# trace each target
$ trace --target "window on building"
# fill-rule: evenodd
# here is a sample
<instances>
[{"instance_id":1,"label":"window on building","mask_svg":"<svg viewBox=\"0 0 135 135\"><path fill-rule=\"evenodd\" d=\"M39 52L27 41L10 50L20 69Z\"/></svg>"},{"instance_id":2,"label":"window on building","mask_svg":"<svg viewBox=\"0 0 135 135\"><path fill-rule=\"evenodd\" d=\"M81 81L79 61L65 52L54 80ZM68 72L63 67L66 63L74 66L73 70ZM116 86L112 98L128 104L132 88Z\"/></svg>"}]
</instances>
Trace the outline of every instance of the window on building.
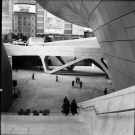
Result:
<instances>
[{"instance_id":1,"label":"window on building","mask_svg":"<svg viewBox=\"0 0 135 135\"><path fill-rule=\"evenodd\" d=\"M72 34L72 30L64 30L64 34Z\"/></svg>"},{"instance_id":2,"label":"window on building","mask_svg":"<svg viewBox=\"0 0 135 135\"><path fill-rule=\"evenodd\" d=\"M35 4L35 0L14 0L14 3L28 3Z\"/></svg>"},{"instance_id":3,"label":"window on building","mask_svg":"<svg viewBox=\"0 0 135 135\"><path fill-rule=\"evenodd\" d=\"M26 17L24 17L23 20L23 26L26 26Z\"/></svg>"},{"instance_id":4,"label":"window on building","mask_svg":"<svg viewBox=\"0 0 135 135\"><path fill-rule=\"evenodd\" d=\"M44 30L42 29L37 29L37 33L44 33Z\"/></svg>"}]
</instances>

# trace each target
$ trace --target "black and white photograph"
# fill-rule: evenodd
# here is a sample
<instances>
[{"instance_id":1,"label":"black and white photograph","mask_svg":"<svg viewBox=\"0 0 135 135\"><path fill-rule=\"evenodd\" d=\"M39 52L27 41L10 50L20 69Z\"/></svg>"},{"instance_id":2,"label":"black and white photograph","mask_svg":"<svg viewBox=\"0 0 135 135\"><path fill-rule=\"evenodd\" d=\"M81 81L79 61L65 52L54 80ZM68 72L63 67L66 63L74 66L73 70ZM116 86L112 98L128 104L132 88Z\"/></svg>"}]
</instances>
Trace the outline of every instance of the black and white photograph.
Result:
<instances>
[{"instance_id":1,"label":"black and white photograph","mask_svg":"<svg viewBox=\"0 0 135 135\"><path fill-rule=\"evenodd\" d=\"M1 0L1 25L0 64L0 96L1 100L0 131L0 135L135 135L135 0Z\"/></svg>"}]
</instances>

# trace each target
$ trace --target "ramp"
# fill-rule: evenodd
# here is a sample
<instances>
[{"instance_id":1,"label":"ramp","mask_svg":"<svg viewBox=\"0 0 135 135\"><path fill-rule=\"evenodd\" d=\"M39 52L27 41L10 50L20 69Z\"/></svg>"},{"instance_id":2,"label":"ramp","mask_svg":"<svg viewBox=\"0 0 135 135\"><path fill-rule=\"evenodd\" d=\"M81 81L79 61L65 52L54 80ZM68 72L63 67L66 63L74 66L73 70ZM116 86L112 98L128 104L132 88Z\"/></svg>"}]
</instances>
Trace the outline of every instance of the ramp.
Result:
<instances>
[{"instance_id":1,"label":"ramp","mask_svg":"<svg viewBox=\"0 0 135 135\"><path fill-rule=\"evenodd\" d=\"M87 58L80 58L75 60L74 60L59 67L49 72L51 74L52 74L65 68L79 62Z\"/></svg>"}]
</instances>

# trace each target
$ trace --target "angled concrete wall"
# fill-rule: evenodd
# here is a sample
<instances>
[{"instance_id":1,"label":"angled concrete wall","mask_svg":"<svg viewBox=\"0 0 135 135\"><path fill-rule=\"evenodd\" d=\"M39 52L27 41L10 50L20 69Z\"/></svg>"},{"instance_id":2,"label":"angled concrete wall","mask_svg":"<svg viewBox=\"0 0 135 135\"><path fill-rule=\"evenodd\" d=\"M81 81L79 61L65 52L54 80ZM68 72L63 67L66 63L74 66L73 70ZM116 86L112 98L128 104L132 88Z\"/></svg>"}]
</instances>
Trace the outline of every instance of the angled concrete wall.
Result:
<instances>
[{"instance_id":1,"label":"angled concrete wall","mask_svg":"<svg viewBox=\"0 0 135 135\"><path fill-rule=\"evenodd\" d=\"M13 97L12 82L12 76L11 65L8 58L7 54L3 45L2 43L2 85L1 100L1 111L4 112L2 111L7 111L7 110L11 105L13 101Z\"/></svg>"},{"instance_id":2,"label":"angled concrete wall","mask_svg":"<svg viewBox=\"0 0 135 135\"><path fill-rule=\"evenodd\" d=\"M135 85L135 33L135 2L125 0L127 1L103 1L98 3L97 8L93 11L88 20L89 25L90 25L94 32L100 44L101 48L104 52L105 56L105 60L107 61L113 84L113 85L117 91L118 90L131 86ZM86 3L84 3L83 6L85 8ZM96 23L93 23L93 19L94 19Z\"/></svg>"},{"instance_id":3,"label":"angled concrete wall","mask_svg":"<svg viewBox=\"0 0 135 135\"><path fill-rule=\"evenodd\" d=\"M102 50L104 53L104 59L107 61L113 85L117 91L118 90L122 89L135 85L135 1L131 0L110 0L74 0L70 1L66 0L62 2L63 1L56 0L52 2L53 1L43 0L45 1L36 0L40 5L51 13L65 20L75 24L83 26L92 28L92 29L94 33L97 38Z\"/></svg>"},{"instance_id":4,"label":"angled concrete wall","mask_svg":"<svg viewBox=\"0 0 135 135\"><path fill-rule=\"evenodd\" d=\"M97 115L95 113L94 108L91 108L83 110L81 108L80 113L80 119L87 124L87 128L89 129L90 134L95 135L134 135L135 123L135 86L132 86L132 87L125 89L121 91L116 92L112 94L107 94L109 95L104 96L88 101L78 104L78 105L83 107L83 108L87 107L92 106L94 105L100 114L101 113L115 111L130 109L134 108L134 110L125 112L114 113Z\"/></svg>"}]
</instances>

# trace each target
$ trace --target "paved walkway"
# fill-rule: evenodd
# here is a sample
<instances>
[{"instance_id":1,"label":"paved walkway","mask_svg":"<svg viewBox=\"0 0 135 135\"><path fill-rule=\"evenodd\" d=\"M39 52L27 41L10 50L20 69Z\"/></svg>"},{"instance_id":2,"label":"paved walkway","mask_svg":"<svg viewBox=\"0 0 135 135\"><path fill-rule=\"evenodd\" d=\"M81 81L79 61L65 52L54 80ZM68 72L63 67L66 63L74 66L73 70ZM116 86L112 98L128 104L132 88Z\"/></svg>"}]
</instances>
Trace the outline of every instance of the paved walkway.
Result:
<instances>
[{"instance_id":1,"label":"paved walkway","mask_svg":"<svg viewBox=\"0 0 135 135\"><path fill-rule=\"evenodd\" d=\"M109 80L105 79L104 74L100 69L96 68L92 68L76 67L73 73L71 73L64 75L58 75L59 81L60 82L56 82L56 75L52 75L46 74L42 72L39 70L32 70L34 71L28 70L19 70L19 72L17 72L13 71L13 80L17 80L17 89L21 90L22 96L22 98L16 98L11 106L8 111L11 112L16 112L21 109L42 110L46 109L50 109L51 112L60 112L64 97L67 96L70 101L70 103L74 97L78 103L79 102L80 102L90 99L103 95L103 90L104 92L105 87L110 88L111 86L111 80ZM81 90L79 86L72 88L71 84L72 80L75 80L75 76L77 76L79 76L83 83L82 88ZM35 80L31 79L32 75L33 71L35 75ZM87 74L87 76L83 76L83 72L85 75ZM80 74L78 75L78 71ZM88 76L89 73L90 76Z\"/></svg>"},{"instance_id":2,"label":"paved walkway","mask_svg":"<svg viewBox=\"0 0 135 135\"><path fill-rule=\"evenodd\" d=\"M90 135L87 128L86 124L81 121L80 120L78 115L72 116L70 113L68 117L60 113L64 97L67 96L70 101L70 103L74 97L78 103L87 100L103 95L103 91L105 87L110 88L111 86L111 80L106 80L102 71L96 68L88 68L76 67L74 71L70 72L62 71L60 76L58 75L59 80L60 81L56 82L56 75L50 75L46 74L41 71L37 70L19 70L19 72L13 71L13 80L17 80L17 89L21 90L22 94L22 98L16 98L7 113L2 114L1 119L1 134L4 135ZM32 114L29 116L21 116L16 113L19 109L24 109L39 110L50 109L51 112L49 116L44 116L41 114L38 116L33 116ZM71 83L73 79L74 81L76 76L79 76L83 82L82 89L79 88L79 86L72 88ZM32 76L33 72L35 75L35 80L32 80Z\"/></svg>"}]
</instances>

